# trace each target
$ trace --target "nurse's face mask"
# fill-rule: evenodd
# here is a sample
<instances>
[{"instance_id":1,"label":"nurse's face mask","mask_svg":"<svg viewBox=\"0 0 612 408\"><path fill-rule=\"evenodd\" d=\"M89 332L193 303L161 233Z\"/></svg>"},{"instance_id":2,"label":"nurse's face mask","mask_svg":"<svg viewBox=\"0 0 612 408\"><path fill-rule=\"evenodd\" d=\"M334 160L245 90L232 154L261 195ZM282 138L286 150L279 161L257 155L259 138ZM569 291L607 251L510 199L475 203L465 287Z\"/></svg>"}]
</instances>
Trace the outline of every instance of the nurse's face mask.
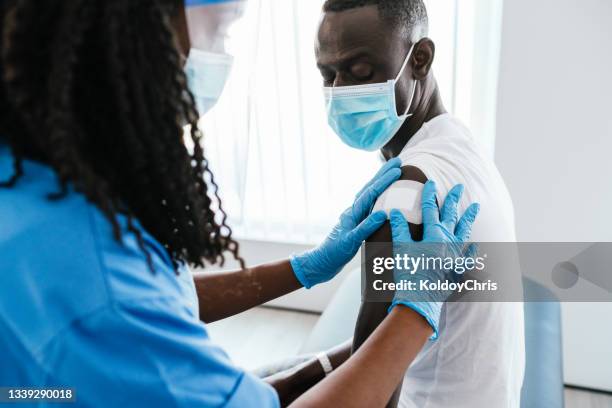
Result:
<instances>
[{"instance_id":1,"label":"nurse's face mask","mask_svg":"<svg viewBox=\"0 0 612 408\"><path fill-rule=\"evenodd\" d=\"M233 57L225 52L225 42L228 36L228 28L244 14L245 0L218 1L206 0L186 0L186 9L191 48L185 66L185 70L189 87L194 97L200 115L204 115L216 105L224 89L230 74L233 63Z\"/></svg>"},{"instance_id":2,"label":"nurse's face mask","mask_svg":"<svg viewBox=\"0 0 612 408\"><path fill-rule=\"evenodd\" d=\"M324 91L329 124L344 143L353 148L368 151L376 151L385 146L393 137L401 127L408 117L413 115L408 113L412 103L416 87L416 80L413 85L412 92L406 110L402 116L397 113L395 89L398 81L405 69L414 49L414 44L405 59L401 68L395 79L389 80L385 83L379 83L353 86L333 87L325 87Z\"/></svg>"}]
</instances>

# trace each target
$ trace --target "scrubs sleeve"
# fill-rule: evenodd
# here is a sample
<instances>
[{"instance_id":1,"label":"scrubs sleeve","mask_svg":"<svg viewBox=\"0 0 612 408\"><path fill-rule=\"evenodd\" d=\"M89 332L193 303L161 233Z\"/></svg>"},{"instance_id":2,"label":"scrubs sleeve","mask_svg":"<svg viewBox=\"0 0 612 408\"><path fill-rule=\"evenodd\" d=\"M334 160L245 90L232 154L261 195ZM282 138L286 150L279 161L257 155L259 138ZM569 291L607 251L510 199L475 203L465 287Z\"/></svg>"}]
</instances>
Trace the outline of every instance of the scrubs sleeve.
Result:
<instances>
[{"instance_id":1,"label":"scrubs sleeve","mask_svg":"<svg viewBox=\"0 0 612 408\"><path fill-rule=\"evenodd\" d=\"M108 305L78 321L51 342L41 353L51 374L50 383L74 388L77 400L82 406L100 407L117 406L149 407L154 406L177 407L280 407L279 400L274 389L256 377L234 366L225 353L211 342L205 326L188 312L188 306L182 300L173 298L159 298Z\"/></svg>"}]
</instances>

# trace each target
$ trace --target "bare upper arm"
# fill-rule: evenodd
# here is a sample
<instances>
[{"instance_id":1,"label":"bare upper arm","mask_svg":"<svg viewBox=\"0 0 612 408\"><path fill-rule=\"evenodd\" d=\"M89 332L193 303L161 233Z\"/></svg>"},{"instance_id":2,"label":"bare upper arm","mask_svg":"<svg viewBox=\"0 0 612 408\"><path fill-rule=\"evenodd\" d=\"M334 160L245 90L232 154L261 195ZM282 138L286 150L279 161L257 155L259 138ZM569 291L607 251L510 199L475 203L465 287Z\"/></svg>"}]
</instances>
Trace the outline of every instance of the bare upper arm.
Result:
<instances>
[{"instance_id":1,"label":"bare upper arm","mask_svg":"<svg viewBox=\"0 0 612 408\"><path fill-rule=\"evenodd\" d=\"M384 319L387 315L389 303L363 302L360 309L358 319L355 328L352 351L353 352L365 342L369 336ZM428 180L424 173L418 168L413 166L406 166L402 168L402 175L400 180L410 180L425 184ZM386 222L383 226L370 237L367 242L392 242L390 223ZM421 240L423 235L423 224L409 224L411 235L414 240ZM401 382L387 406L393 408L398 405ZM393 279L391 276L382 278L388 281ZM393 254L381 254L389 257ZM422 204L417 203L418 207Z\"/></svg>"},{"instance_id":2,"label":"bare upper arm","mask_svg":"<svg viewBox=\"0 0 612 408\"><path fill-rule=\"evenodd\" d=\"M424 173L419 168L412 166L404 166L402 169L402 175L400 180L410 180L425 184L428 180ZM386 222L383 226L370 237L366 242L391 242L391 231L389 222ZM423 228L422 224L415 224L409 223L411 235L414 240L422 240Z\"/></svg>"},{"instance_id":3,"label":"bare upper arm","mask_svg":"<svg viewBox=\"0 0 612 408\"><path fill-rule=\"evenodd\" d=\"M357 348L366 340L369 335L387 315L388 303L363 302L362 305L355 330L353 349ZM400 180L411 180L423 183L427 182L427 177L419 168L412 166L406 166L402 168L402 175ZM367 242L392 242L390 223L386 222L383 226L370 237ZM414 240L422 240L423 228L422 224L409 224L411 233ZM388 249L389 253L381 253L380 256L387 257L392 257L390 246ZM393 281L392 276L383 276L388 281ZM392 271L387 271L383 273L392 274Z\"/></svg>"}]
</instances>

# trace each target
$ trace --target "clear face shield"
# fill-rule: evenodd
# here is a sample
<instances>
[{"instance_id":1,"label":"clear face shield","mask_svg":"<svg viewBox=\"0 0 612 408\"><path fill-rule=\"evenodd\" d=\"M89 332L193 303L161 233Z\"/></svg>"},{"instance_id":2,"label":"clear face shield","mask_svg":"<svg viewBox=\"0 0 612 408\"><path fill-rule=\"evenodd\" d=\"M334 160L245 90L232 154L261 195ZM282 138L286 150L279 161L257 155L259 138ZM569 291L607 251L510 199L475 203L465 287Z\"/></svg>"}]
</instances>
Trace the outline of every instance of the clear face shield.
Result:
<instances>
[{"instance_id":1,"label":"clear face shield","mask_svg":"<svg viewBox=\"0 0 612 408\"><path fill-rule=\"evenodd\" d=\"M198 109L201 115L209 111L216 103L221 95L229 76L233 62L233 57L226 53L226 41L229 35L229 30L233 23L240 19L244 13L246 5L246 0L185 0L186 14L191 47L185 68L190 88L195 97Z\"/></svg>"}]
</instances>

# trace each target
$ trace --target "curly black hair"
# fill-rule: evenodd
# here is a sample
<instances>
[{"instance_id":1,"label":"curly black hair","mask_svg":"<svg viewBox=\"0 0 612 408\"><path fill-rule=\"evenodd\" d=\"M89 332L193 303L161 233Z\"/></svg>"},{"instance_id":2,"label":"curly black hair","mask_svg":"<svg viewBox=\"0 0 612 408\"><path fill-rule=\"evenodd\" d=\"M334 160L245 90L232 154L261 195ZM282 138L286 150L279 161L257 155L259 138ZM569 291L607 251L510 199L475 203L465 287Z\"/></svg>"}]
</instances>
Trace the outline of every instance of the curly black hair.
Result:
<instances>
[{"instance_id":1,"label":"curly black hair","mask_svg":"<svg viewBox=\"0 0 612 408\"><path fill-rule=\"evenodd\" d=\"M151 268L152 262L139 231L134 225L134 218L166 248L176 266L181 262L202 267L206 263L223 263L225 251L229 251L244 266L222 209L217 186L204 154L194 99L188 88L177 40L171 21L183 0L4 0L0 8L1 39L0 45L0 137L10 146L14 157L14 171L10 179L2 181L2 188L12 188L22 177L22 160L29 159L43 162L55 170L58 180L58 191L50 192L49 199L56 200L65 196L71 186L99 208L112 224L115 238L121 241L121 229L117 220L118 213L128 215L128 229L135 234ZM194 147L187 149L183 140L187 128Z\"/></svg>"}]
</instances>

